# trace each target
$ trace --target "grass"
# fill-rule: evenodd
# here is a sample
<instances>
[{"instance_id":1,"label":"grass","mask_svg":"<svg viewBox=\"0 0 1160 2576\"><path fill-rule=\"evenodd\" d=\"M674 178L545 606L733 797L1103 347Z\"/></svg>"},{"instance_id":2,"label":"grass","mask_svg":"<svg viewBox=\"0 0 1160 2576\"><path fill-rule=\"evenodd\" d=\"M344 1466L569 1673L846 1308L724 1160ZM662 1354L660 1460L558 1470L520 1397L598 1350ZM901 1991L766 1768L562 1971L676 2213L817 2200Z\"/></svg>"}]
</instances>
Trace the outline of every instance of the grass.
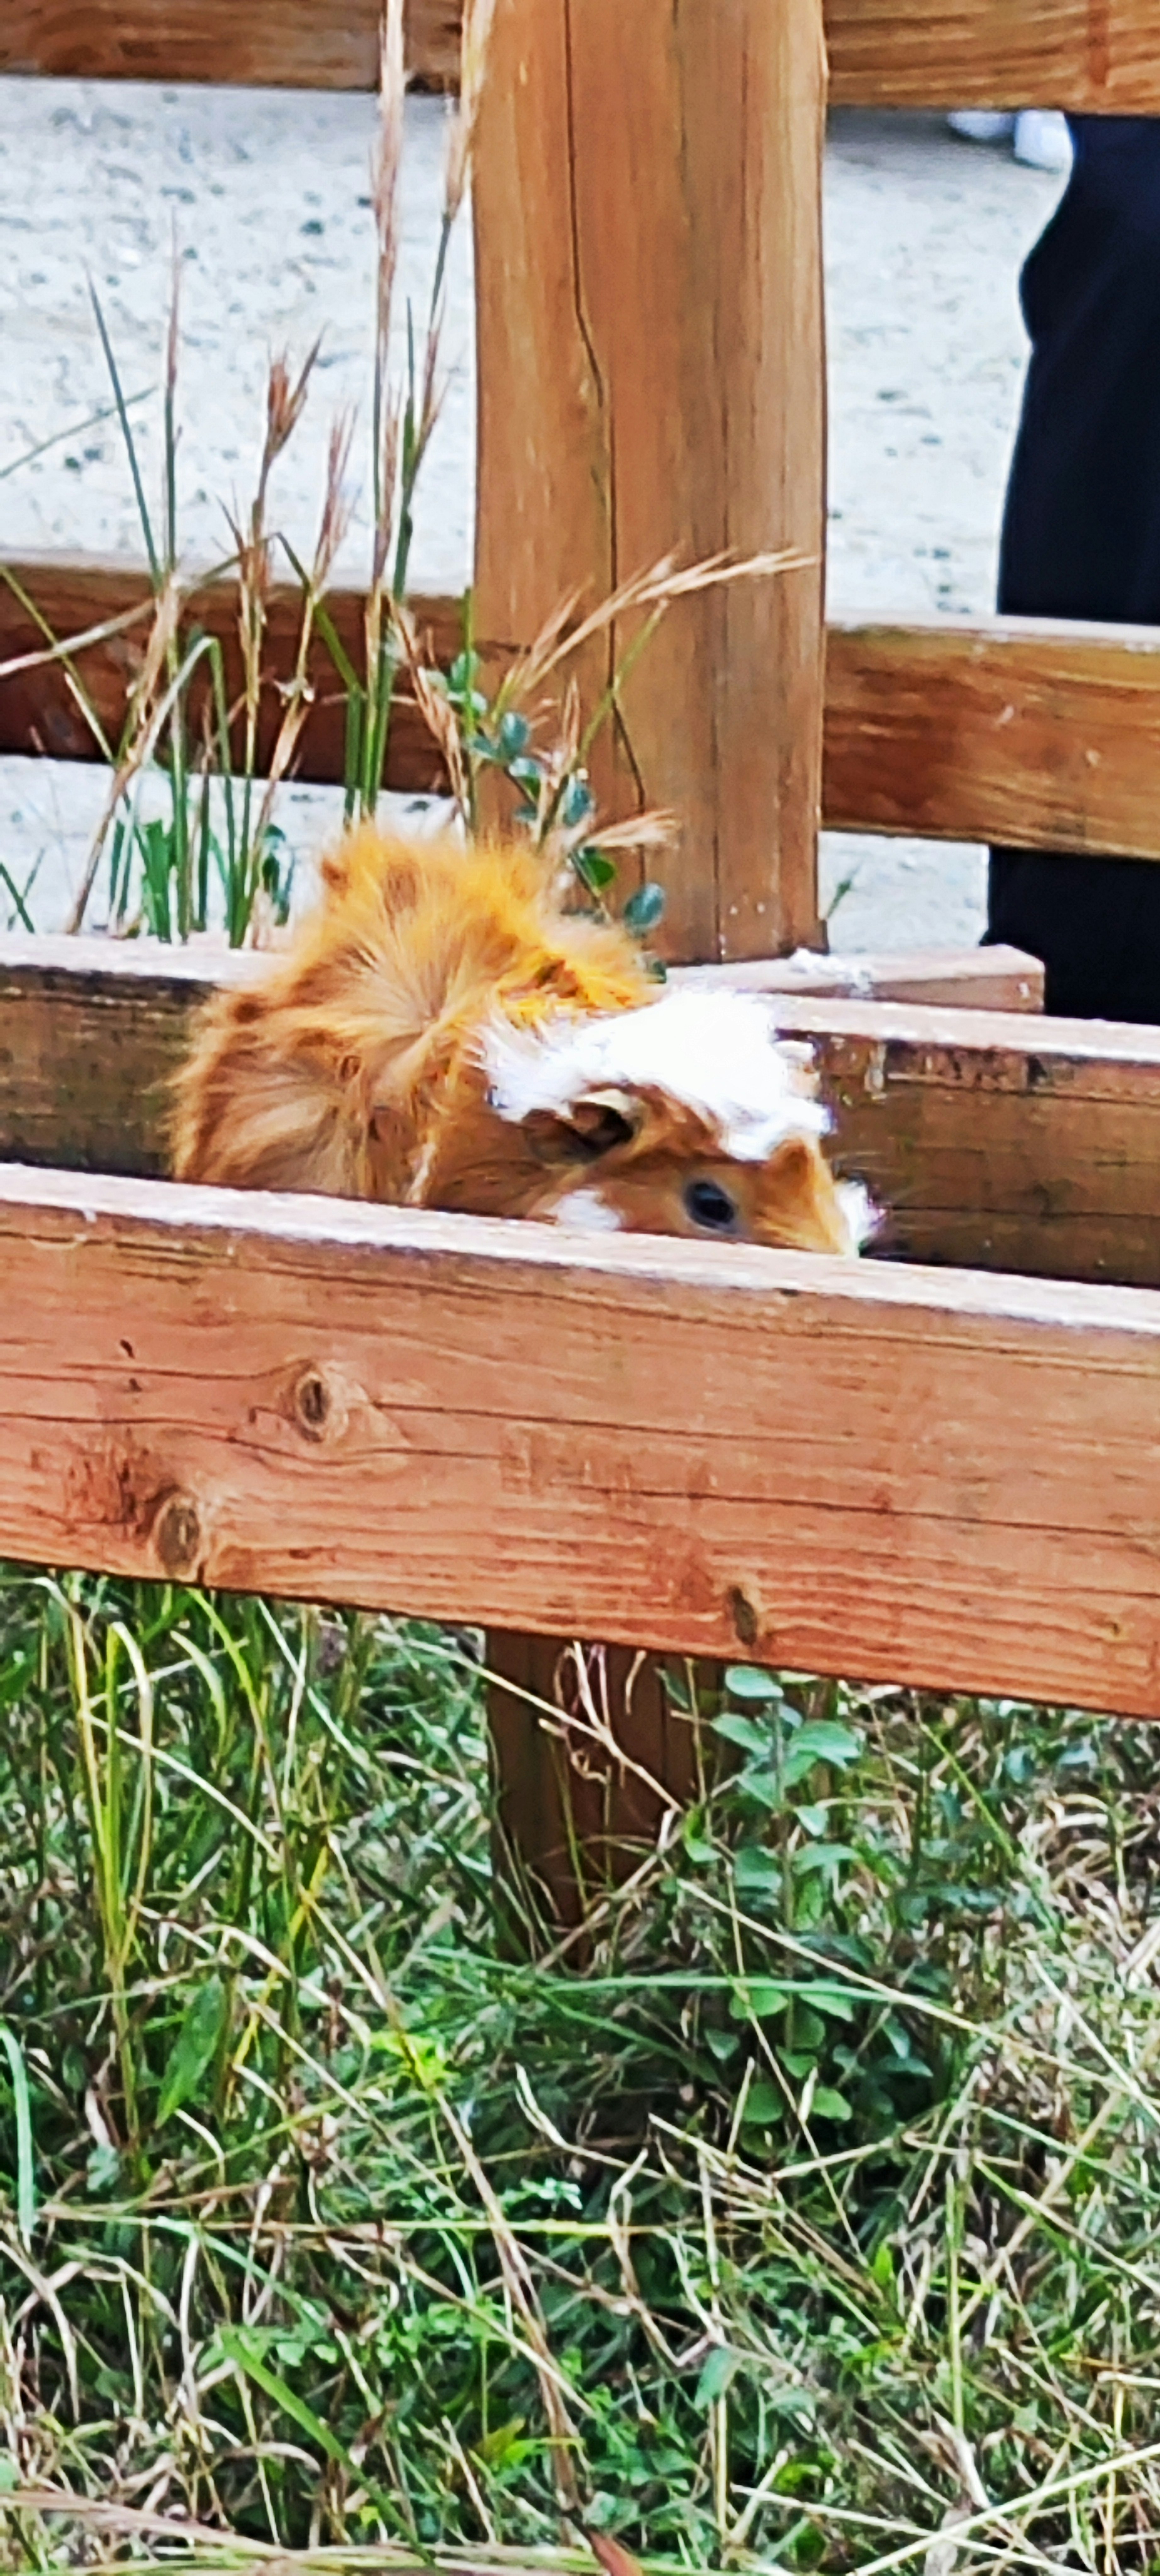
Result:
<instances>
[{"instance_id":1,"label":"grass","mask_svg":"<svg viewBox=\"0 0 1160 2576\"><path fill-rule=\"evenodd\" d=\"M589 2531L672 2567L1150 2569L1160 2558L1160 2177L1155 1905L1160 1799L1148 1730L1077 1715L735 1673L724 1704L695 1720L711 1789L598 1903L583 1961L547 1933L512 1957L498 1940L480 1680L470 1641L428 1629L189 1593L11 1573L0 1588L1 1774L9 1853L0 1893L0 2532L21 2569L164 2557L241 2568L276 2546L340 2568L467 2553L565 2556Z\"/></svg>"}]
</instances>

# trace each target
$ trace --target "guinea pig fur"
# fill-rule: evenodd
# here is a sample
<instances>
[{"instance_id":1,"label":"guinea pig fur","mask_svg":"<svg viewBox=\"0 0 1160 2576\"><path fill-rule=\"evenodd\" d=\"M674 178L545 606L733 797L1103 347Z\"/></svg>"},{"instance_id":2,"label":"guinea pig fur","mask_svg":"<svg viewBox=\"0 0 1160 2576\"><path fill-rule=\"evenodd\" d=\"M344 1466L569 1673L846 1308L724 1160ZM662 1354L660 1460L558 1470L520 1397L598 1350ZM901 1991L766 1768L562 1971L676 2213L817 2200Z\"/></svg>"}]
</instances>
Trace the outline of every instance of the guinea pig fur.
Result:
<instances>
[{"instance_id":1,"label":"guinea pig fur","mask_svg":"<svg viewBox=\"0 0 1160 2576\"><path fill-rule=\"evenodd\" d=\"M576 1226L739 1241L850 1255L870 1232L868 1204L857 1185L835 1183L820 1146L829 1121L815 1094L809 1048L777 1037L771 1004L754 995L656 987L627 932L563 910L540 857L526 844L395 841L364 825L324 864L322 903L258 986L216 995L204 1010L176 1086L171 1145L176 1176L229 1186L308 1191Z\"/></svg>"}]
</instances>

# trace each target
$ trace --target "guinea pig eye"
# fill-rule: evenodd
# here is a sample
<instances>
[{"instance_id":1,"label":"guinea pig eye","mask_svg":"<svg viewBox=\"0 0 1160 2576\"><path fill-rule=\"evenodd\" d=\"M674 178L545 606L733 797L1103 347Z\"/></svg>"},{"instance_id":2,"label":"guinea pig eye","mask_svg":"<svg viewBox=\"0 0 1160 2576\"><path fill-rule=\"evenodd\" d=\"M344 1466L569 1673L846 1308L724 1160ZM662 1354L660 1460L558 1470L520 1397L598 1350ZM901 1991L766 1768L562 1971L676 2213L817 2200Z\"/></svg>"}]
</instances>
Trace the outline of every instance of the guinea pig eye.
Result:
<instances>
[{"instance_id":1,"label":"guinea pig eye","mask_svg":"<svg viewBox=\"0 0 1160 2576\"><path fill-rule=\"evenodd\" d=\"M739 1212L736 1203L724 1187L709 1178L691 1181L686 1187L682 1198L685 1211L694 1224L709 1233L730 1234L737 1228Z\"/></svg>"}]
</instances>

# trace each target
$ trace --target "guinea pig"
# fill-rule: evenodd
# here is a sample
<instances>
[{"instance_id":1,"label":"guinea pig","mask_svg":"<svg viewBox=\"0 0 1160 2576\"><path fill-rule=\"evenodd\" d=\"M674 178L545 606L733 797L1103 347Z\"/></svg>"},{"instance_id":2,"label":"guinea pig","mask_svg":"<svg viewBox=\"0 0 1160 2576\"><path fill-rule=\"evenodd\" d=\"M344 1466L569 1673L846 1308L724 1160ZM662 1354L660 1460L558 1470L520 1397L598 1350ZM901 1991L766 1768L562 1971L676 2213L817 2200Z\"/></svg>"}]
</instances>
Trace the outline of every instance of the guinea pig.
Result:
<instances>
[{"instance_id":1,"label":"guinea pig","mask_svg":"<svg viewBox=\"0 0 1160 2576\"><path fill-rule=\"evenodd\" d=\"M400 841L364 825L324 864L322 901L259 985L217 994L205 1008L177 1083L171 1134L176 1176L235 1187L308 1191L610 1231L646 1232L853 1255L869 1231L869 1207L858 1185L836 1183L820 1147L828 1116L816 1097L809 1048L777 1037L771 1004L749 993L658 987L626 931L564 909L542 858L527 844Z\"/></svg>"}]
</instances>

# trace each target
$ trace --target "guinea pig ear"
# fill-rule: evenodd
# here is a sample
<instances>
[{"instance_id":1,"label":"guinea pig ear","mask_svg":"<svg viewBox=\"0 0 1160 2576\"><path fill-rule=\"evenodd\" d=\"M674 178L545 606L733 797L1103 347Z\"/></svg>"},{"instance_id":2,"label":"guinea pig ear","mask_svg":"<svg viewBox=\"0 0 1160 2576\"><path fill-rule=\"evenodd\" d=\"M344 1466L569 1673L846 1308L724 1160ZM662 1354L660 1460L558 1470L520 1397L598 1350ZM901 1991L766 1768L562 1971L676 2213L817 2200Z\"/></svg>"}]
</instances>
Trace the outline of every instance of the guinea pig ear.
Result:
<instances>
[{"instance_id":1,"label":"guinea pig ear","mask_svg":"<svg viewBox=\"0 0 1160 2576\"><path fill-rule=\"evenodd\" d=\"M529 1112L521 1122L521 1131L539 1161L548 1166L586 1165L595 1162L616 1147L630 1143L639 1130L643 1114L642 1103L620 1089L590 1093L557 1110L539 1109Z\"/></svg>"}]
</instances>

